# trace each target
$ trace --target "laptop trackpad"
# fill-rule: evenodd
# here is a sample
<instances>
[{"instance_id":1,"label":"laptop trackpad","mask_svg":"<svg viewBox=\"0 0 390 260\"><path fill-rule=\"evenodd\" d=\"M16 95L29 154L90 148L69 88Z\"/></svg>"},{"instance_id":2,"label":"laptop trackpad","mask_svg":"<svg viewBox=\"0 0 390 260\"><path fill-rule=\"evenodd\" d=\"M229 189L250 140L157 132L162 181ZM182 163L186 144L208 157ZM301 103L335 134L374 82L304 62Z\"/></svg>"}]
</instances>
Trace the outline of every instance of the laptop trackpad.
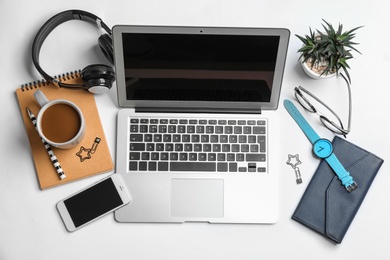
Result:
<instances>
[{"instance_id":1,"label":"laptop trackpad","mask_svg":"<svg viewBox=\"0 0 390 260\"><path fill-rule=\"evenodd\" d=\"M219 218L224 216L224 181L220 179L171 179L171 213L173 217L196 218Z\"/></svg>"}]
</instances>

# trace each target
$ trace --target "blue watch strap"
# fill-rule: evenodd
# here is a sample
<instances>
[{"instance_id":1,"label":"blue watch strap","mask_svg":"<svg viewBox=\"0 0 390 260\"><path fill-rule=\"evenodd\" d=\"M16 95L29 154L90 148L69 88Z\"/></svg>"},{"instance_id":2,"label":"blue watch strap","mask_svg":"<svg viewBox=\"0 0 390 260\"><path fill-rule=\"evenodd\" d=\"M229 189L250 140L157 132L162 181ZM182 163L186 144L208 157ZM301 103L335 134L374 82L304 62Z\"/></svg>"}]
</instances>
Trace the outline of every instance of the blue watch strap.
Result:
<instances>
[{"instance_id":1,"label":"blue watch strap","mask_svg":"<svg viewBox=\"0 0 390 260\"><path fill-rule=\"evenodd\" d=\"M314 130L302 115L296 107L291 101L286 99L285 101L284 99L284 105L286 109L302 130L308 138L313 145L318 139L319 141L320 137Z\"/></svg>"},{"instance_id":2,"label":"blue watch strap","mask_svg":"<svg viewBox=\"0 0 390 260\"><path fill-rule=\"evenodd\" d=\"M325 158L325 159L329 165L337 175L340 180L345 187L350 192L357 188L357 186L349 172L345 169L334 153L332 153L329 157Z\"/></svg>"}]
</instances>

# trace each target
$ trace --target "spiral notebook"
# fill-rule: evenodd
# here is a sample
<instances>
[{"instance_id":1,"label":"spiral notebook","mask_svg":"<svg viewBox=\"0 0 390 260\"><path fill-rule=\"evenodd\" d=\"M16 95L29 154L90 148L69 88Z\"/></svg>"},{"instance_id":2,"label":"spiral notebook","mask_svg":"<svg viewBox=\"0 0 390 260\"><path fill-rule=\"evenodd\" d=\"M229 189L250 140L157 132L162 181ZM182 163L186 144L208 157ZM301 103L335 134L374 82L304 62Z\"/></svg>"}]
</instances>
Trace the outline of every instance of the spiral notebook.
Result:
<instances>
[{"instance_id":1,"label":"spiral notebook","mask_svg":"<svg viewBox=\"0 0 390 260\"><path fill-rule=\"evenodd\" d=\"M33 159L40 188L45 189L97 174L107 172L113 170L113 163L99 115L94 96L85 90L72 90L60 88L43 80L27 83L16 90L17 98L19 102L20 110L25 127L29 140ZM61 98L70 100L79 106L82 111L85 118L87 132L82 142L77 146L71 149L64 150L55 148L52 149L60 164L66 178L61 180L40 137L37 132L32 121L28 115L27 106L36 117L40 108L33 94L38 88L46 95L49 100L57 99ZM58 75L56 78L67 83L82 83L79 71Z\"/></svg>"}]
</instances>

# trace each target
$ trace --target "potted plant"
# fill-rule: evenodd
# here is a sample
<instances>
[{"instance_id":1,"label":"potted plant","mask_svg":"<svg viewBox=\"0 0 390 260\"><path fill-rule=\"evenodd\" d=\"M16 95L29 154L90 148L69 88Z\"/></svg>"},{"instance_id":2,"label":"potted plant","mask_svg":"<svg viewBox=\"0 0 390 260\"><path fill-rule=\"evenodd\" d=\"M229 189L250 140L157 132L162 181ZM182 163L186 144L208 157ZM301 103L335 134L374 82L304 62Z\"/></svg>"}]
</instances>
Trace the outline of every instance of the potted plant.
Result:
<instances>
[{"instance_id":1,"label":"potted plant","mask_svg":"<svg viewBox=\"0 0 390 260\"><path fill-rule=\"evenodd\" d=\"M352 81L348 72L349 66L347 63L349 59L353 58L352 51L360 53L353 45L359 44L351 41L355 36L355 31L363 26L360 26L348 31L343 31L343 27L340 23L337 30L337 32L332 25L323 19L325 24L322 24L324 31L323 33L319 30L313 31L310 28L310 34L303 36L295 35L303 42L303 46L297 51L301 54L299 58L302 64L304 70L310 77L318 79L332 77L339 74L340 70L344 72L350 83Z\"/></svg>"}]
</instances>

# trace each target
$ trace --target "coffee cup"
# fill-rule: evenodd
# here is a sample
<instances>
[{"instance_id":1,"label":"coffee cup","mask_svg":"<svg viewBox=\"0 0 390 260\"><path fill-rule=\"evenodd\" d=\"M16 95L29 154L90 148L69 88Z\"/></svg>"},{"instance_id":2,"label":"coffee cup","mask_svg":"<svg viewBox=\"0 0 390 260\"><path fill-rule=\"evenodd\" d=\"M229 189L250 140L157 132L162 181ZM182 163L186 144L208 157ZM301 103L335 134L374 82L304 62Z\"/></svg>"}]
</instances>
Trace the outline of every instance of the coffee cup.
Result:
<instances>
[{"instance_id":1,"label":"coffee cup","mask_svg":"<svg viewBox=\"0 0 390 260\"><path fill-rule=\"evenodd\" d=\"M63 99L48 100L48 99L40 89L33 93L35 98L41 107L37 116L37 130L42 139L46 141L50 146L62 149L69 149L75 147L81 142L85 135L86 131L85 121L82 113L79 107L69 100Z\"/></svg>"}]
</instances>

